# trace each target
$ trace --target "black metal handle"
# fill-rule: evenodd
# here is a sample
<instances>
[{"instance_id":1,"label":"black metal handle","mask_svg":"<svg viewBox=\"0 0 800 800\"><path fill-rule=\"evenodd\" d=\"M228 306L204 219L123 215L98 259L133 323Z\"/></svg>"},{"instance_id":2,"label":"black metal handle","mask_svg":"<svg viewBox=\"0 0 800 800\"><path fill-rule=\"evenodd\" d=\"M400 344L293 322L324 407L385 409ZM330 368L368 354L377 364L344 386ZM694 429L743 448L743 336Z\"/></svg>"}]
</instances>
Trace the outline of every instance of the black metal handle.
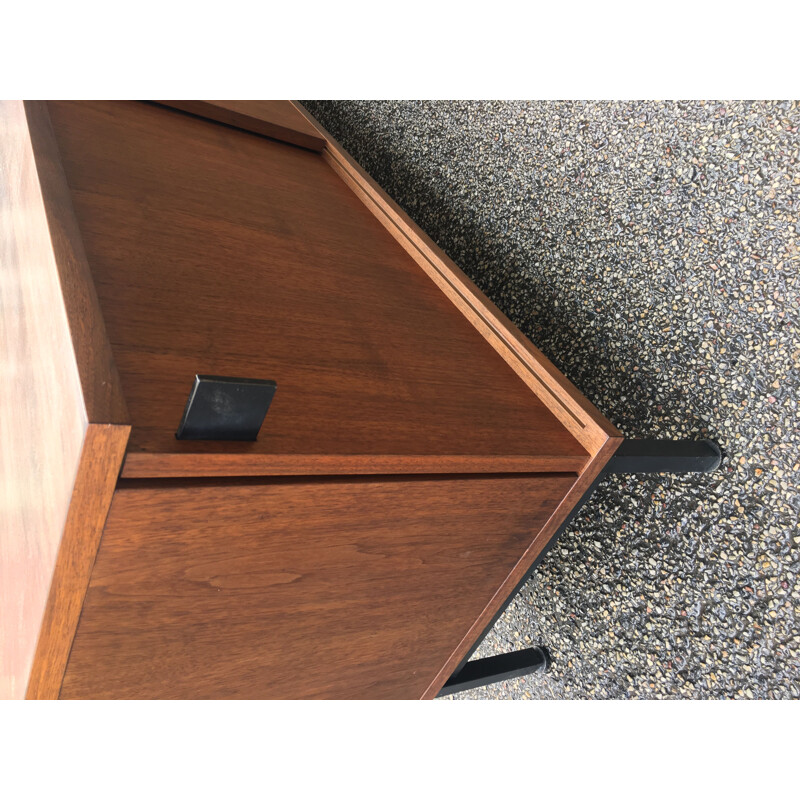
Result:
<instances>
[{"instance_id":1,"label":"black metal handle","mask_svg":"<svg viewBox=\"0 0 800 800\"><path fill-rule=\"evenodd\" d=\"M276 381L268 380L201 375L196 375L182 418L175 436L181 440L204 440L255 441L277 388Z\"/></svg>"}]
</instances>

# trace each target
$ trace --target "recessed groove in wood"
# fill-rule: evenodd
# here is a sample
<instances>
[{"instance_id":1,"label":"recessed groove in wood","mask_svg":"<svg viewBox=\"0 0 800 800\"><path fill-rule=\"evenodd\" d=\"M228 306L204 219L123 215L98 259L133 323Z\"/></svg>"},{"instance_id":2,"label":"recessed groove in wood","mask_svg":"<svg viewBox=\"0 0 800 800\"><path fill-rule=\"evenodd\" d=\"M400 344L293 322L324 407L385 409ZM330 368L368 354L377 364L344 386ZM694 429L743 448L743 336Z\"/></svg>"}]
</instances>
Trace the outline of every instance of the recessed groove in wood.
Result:
<instances>
[{"instance_id":1,"label":"recessed groove in wood","mask_svg":"<svg viewBox=\"0 0 800 800\"><path fill-rule=\"evenodd\" d=\"M346 475L342 474L259 476L206 476L194 478L184 477L134 478L121 478L116 485L119 490L208 488L221 487L254 487L323 484L351 486L379 482L386 484L391 483L403 483L409 485L420 482L438 482L458 480L465 484L490 478L495 480L520 481L524 482L539 477L577 480L579 475L573 472L508 473L415 473L365 474Z\"/></svg>"},{"instance_id":2,"label":"recessed groove in wood","mask_svg":"<svg viewBox=\"0 0 800 800\"><path fill-rule=\"evenodd\" d=\"M310 455L281 456L238 454L150 454L131 452L126 457L121 477L127 479L155 477L201 477L211 475L250 476L269 475L324 475L397 474L412 473L433 474L567 472L581 472L589 461L589 455L516 457L500 456L340 456Z\"/></svg>"}]
</instances>

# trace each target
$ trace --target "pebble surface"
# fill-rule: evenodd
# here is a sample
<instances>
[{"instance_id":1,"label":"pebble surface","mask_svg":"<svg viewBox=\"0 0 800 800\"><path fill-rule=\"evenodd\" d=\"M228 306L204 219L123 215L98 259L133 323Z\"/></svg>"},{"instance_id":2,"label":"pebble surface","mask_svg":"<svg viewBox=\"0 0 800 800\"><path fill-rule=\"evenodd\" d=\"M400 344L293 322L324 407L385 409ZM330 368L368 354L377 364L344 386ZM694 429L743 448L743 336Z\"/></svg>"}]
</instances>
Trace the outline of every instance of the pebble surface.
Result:
<instances>
[{"instance_id":1,"label":"pebble surface","mask_svg":"<svg viewBox=\"0 0 800 800\"><path fill-rule=\"evenodd\" d=\"M714 438L724 450L723 466L710 475L608 476L483 642L476 658L539 643L548 646L554 661L552 671L454 695L449 699L644 698L800 698L800 414L800 248L800 102L485 102L305 101L310 111L503 311L627 437Z\"/></svg>"}]
</instances>

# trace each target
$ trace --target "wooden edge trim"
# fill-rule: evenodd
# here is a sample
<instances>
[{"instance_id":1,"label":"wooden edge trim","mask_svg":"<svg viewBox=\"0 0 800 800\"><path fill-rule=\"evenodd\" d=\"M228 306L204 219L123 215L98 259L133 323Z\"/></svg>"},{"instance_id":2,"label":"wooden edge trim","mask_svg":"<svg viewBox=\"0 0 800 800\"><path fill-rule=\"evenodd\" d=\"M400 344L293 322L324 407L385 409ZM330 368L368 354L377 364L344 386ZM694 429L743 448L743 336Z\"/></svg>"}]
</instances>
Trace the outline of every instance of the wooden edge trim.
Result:
<instances>
[{"instance_id":1,"label":"wooden edge trim","mask_svg":"<svg viewBox=\"0 0 800 800\"><path fill-rule=\"evenodd\" d=\"M350 156L299 102L293 101L294 105L328 142L323 157L399 243L559 420L592 456L596 455L608 437L620 437L620 433L578 390L516 327Z\"/></svg>"},{"instance_id":2,"label":"wooden edge trim","mask_svg":"<svg viewBox=\"0 0 800 800\"><path fill-rule=\"evenodd\" d=\"M574 456L357 456L210 454L155 454L131 452L127 454L120 478L126 479L231 476L351 475L425 473L519 473L572 472L579 474L586 466L589 457Z\"/></svg>"},{"instance_id":3,"label":"wooden edge trim","mask_svg":"<svg viewBox=\"0 0 800 800\"><path fill-rule=\"evenodd\" d=\"M428 687L421 699L431 699L435 697L472 646L533 563L539 554L598 475L621 443L622 438L608 437L549 519L535 537L528 548L467 632L450 657Z\"/></svg>"},{"instance_id":4,"label":"wooden edge trim","mask_svg":"<svg viewBox=\"0 0 800 800\"><path fill-rule=\"evenodd\" d=\"M127 425L129 419L118 373L115 365L102 314L72 203L72 199L45 101L24 101L24 107L54 255L62 291L88 422Z\"/></svg>"},{"instance_id":5,"label":"wooden edge trim","mask_svg":"<svg viewBox=\"0 0 800 800\"><path fill-rule=\"evenodd\" d=\"M278 120L270 116L267 109L259 106L259 101L210 101L188 100L166 101L160 100L155 103L236 127L321 153L327 147L325 138L315 134L313 126L308 126L304 131L300 126L306 127L307 121L289 101L283 101L291 112L298 114L298 127L289 126L286 119ZM242 109L247 105L247 113Z\"/></svg>"},{"instance_id":6,"label":"wooden edge trim","mask_svg":"<svg viewBox=\"0 0 800 800\"><path fill-rule=\"evenodd\" d=\"M72 644L119 473L130 431L130 426L100 424L90 424L87 429L62 539L58 554L26 692L26 699L58 699Z\"/></svg>"}]
</instances>

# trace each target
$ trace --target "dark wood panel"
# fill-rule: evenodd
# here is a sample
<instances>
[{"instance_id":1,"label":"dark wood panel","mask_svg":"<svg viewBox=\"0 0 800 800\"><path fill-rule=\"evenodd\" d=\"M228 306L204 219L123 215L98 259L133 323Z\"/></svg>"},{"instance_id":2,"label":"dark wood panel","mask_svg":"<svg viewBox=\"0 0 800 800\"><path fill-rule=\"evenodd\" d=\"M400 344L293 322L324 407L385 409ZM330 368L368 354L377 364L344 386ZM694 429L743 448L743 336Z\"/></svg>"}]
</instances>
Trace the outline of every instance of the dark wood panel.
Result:
<instances>
[{"instance_id":1,"label":"dark wood panel","mask_svg":"<svg viewBox=\"0 0 800 800\"><path fill-rule=\"evenodd\" d=\"M112 365L106 357L111 350L103 338L102 324L69 204L69 192L60 176L46 116L40 105L9 101L0 104L0 363L4 383L0 395L0 698L23 698L36 661L35 652L68 517L76 514L72 537L80 539L84 531L81 501L73 509L75 477L84 474L84 440L93 417L124 417L124 408ZM56 636L68 651L71 633L61 625ZM121 448L111 474L118 472L123 454ZM67 661L64 647L60 671ZM106 508L110 502L110 492L105 494Z\"/></svg>"},{"instance_id":2,"label":"dark wood panel","mask_svg":"<svg viewBox=\"0 0 800 800\"><path fill-rule=\"evenodd\" d=\"M419 698L432 690L443 665L518 562L575 481L574 474L517 477L409 480L226 482L189 487L170 484L117 490L106 526L62 688L63 698Z\"/></svg>"},{"instance_id":3,"label":"dark wood panel","mask_svg":"<svg viewBox=\"0 0 800 800\"><path fill-rule=\"evenodd\" d=\"M146 469L144 454L338 455L345 456L499 456L586 457L586 451L519 378L318 155L148 104L55 102L51 113L133 424L129 451L138 454L138 473ZM257 444L177 442L173 436L195 373L276 379L278 389Z\"/></svg>"},{"instance_id":4,"label":"dark wood panel","mask_svg":"<svg viewBox=\"0 0 800 800\"><path fill-rule=\"evenodd\" d=\"M316 151L322 151L325 146L325 140L298 110L288 101L253 100L245 101L235 100L213 101L183 100L179 101L158 101L162 104L220 122Z\"/></svg>"}]
</instances>

